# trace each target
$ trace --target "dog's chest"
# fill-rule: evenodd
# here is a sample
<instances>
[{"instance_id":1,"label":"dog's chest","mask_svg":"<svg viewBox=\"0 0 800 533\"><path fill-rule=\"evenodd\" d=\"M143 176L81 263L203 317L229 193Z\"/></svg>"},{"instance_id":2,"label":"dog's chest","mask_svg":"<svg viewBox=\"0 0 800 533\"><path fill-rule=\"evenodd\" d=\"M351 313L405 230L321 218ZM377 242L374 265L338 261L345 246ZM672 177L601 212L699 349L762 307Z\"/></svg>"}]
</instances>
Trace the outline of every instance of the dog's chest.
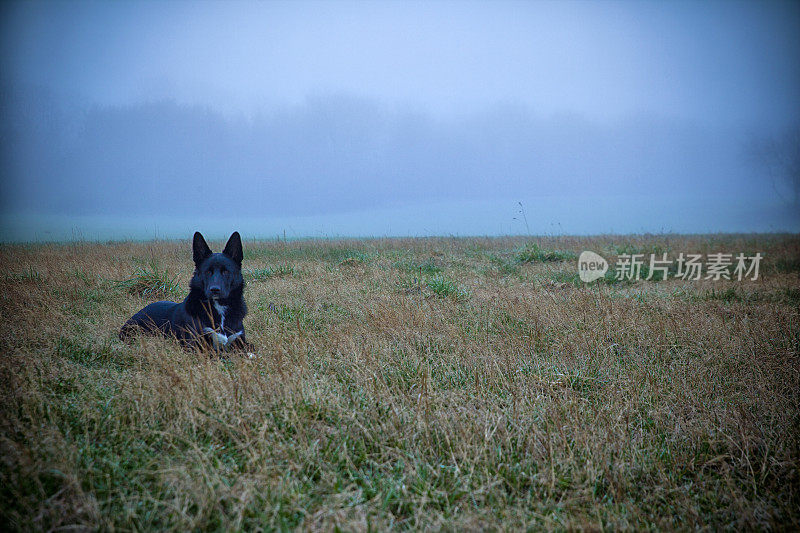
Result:
<instances>
[{"instance_id":1,"label":"dog's chest","mask_svg":"<svg viewBox=\"0 0 800 533\"><path fill-rule=\"evenodd\" d=\"M220 305L217 301L213 301L214 307L220 317L220 322L219 327L222 331L224 327L225 318L225 314L227 310L227 306Z\"/></svg>"}]
</instances>

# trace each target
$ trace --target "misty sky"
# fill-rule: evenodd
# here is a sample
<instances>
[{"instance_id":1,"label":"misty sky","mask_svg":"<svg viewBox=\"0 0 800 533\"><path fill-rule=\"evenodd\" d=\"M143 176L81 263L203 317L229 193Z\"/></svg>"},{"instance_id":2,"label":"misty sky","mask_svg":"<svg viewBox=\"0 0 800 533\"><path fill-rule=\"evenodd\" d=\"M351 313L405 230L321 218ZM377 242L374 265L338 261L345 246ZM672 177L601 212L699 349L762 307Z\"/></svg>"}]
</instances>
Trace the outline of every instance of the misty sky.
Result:
<instances>
[{"instance_id":1,"label":"misty sky","mask_svg":"<svg viewBox=\"0 0 800 533\"><path fill-rule=\"evenodd\" d=\"M751 156L753 143L782 136L800 123L800 2L29 2L0 6L2 161L0 240L71 238L182 237L197 228L221 236L241 227L254 236L271 237L286 230L293 236L549 233L759 231L800 230L800 216L789 184Z\"/></svg>"}]
</instances>

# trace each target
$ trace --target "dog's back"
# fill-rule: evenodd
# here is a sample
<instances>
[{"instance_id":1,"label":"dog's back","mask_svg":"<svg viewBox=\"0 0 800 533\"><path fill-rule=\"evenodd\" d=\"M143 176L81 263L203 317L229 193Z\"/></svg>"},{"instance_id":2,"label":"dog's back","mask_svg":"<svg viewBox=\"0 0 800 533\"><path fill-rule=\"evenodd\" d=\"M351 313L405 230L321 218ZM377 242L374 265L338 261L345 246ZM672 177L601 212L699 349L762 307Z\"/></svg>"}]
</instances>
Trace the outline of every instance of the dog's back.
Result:
<instances>
[{"instance_id":1,"label":"dog's back","mask_svg":"<svg viewBox=\"0 0 800 533\"><path fill-rule=\"evenodd\" d=\"M184 304L168 301L160 301L148 305L138 312L125 323L120 332L120 339L126 339L136 332L141 330L150 331L158 331L166 334L170 334L180 338L180 332L184 330L186 325L175 319L176 309Z\"/></svg>"}]
</instances>

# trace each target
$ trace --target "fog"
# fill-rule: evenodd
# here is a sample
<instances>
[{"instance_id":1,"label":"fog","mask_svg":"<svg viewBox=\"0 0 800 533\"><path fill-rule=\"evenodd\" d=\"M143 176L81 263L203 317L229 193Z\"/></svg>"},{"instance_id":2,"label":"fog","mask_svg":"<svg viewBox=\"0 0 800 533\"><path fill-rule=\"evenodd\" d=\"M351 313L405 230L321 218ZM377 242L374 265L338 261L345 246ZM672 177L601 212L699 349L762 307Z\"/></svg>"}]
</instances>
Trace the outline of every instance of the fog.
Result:
<instances>
[{"instance_id":1,"label":"fog","mask_svg":"<svg viewBox=\"0 0 800 533\"><path fill-rule=\"evenodd\" d=\"M196 228L219 238L238 228L247 237L540 234L634 232L800 231L797 183L780 163L792 154L758 151L765 143L791 153L797 146L782 141L800 125L800 6L796 3L597 2L431 3L230 3L4 3L2 9L0 240L4 241L149 238L187 238Z\"/></svg>"}]
</instances>

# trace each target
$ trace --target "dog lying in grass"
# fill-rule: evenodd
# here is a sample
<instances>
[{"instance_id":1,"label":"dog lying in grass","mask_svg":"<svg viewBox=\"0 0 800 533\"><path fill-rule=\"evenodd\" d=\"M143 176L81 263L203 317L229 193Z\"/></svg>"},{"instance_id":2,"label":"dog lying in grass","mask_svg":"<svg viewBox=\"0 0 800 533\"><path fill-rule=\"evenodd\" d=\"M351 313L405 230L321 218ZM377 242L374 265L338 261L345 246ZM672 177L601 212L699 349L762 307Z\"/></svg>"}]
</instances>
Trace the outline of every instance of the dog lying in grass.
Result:
<instances>
[{"instance_id":1,"label":"dog lying in grass","mask_svg":"<svg viewBox=\"0 0 800 533\"><path fill-rule=\"evenodd\" d=\"M186 348L218 351L245 350L252 351L252 347L246 340L243 322L247 309L243 296L244 286L241 265L243 257L242 242L238 232L233 232L222 253L212 253L201 233L195 232L193 240L193 257L195 269L189 285L190 292L183 302L160 301L147 305L124 324L119 335L124 341L139 331L176 337Z\"/></svg>"}]
</instances>

